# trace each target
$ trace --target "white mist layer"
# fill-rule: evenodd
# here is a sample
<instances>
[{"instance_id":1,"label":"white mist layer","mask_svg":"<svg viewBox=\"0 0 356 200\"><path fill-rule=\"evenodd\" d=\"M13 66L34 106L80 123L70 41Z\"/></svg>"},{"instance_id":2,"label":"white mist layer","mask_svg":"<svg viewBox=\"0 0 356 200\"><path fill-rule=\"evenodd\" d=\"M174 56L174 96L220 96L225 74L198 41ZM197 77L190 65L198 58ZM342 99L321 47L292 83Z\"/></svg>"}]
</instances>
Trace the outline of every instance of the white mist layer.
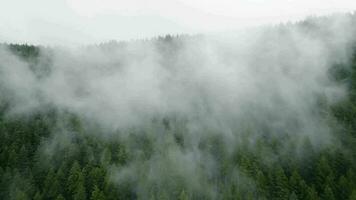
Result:
<instances>
[{"instance_id":1,"label":"white mist layer","mask_svg":"<svg viewBox=\"0 0 356 200\"><path fill-rule=\"evenodd\" d=\"M91 47L76 49L44 49L41 57L39 66L50 65L50 70L44 71L38 70L34 73L30 66L5 50L0 53L0 77L2 98L11 99L9 117L33 112L47 105L53 105L60 109L68 110L111 131L128 129L132 127L144 127L150 130L145 132L154 144L154 155L148 160L142 160L139 156L126 166L116 170L115 180L122 183L128 180L135 183L139 197L144 198L148 186L154 183L162 186L170 183L169 178L180 177L195 191L209 191L208 196L215 197L214 187L208 183L217 168L217 161L207 152L199 149L199 143L212 136L220 138L226 146L227 151L231 151L241 143L242 135L248 133L249 142L268 134L284 136L289 135L301 140L307 136L315 146L329 144L332 137L326 119L322 118L316 109L320 99L329 106L346 97L345 87L331 80L328 72L333 65L348 62L353 41L354 23L352 17L335 17L315 21L309 25L258 29L222 36L184 38L166 42L153 41L129 43L117 46ZM154 118L168 118L172 116L187 121L184 135L185 148L181 149L163 127L148 125ZM130 133L119 132L124 142L129 140ZM134 152L141 150L130 146L128 141L127 146ZM235 176L239 177L238 169Z\"/></svg>"}]
</instances>

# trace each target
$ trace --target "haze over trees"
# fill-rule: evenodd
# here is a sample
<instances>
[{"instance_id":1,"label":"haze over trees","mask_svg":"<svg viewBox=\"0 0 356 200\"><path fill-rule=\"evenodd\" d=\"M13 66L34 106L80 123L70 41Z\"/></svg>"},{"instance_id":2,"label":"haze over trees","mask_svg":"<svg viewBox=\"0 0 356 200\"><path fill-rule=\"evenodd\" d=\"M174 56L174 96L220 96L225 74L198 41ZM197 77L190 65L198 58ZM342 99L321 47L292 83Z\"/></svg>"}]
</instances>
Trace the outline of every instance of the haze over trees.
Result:
<instances>
[{"instance_id":1,"label":"haze over trees","mask_svg":"<svg viewBox=\"0 0 356 200\"><path fill-rule=\"evenodd\" d=\"M145 41L111 42L71 50L54 47L43 47L24 44L2 44L0 52L0 199L33 200L53 199L57 200L172 199L223 199L356 200L356 30L356 16L352 14L313 18L294 24L286 24L247 31L236 36L166 36Z\"/></svg>"}]
</instances>

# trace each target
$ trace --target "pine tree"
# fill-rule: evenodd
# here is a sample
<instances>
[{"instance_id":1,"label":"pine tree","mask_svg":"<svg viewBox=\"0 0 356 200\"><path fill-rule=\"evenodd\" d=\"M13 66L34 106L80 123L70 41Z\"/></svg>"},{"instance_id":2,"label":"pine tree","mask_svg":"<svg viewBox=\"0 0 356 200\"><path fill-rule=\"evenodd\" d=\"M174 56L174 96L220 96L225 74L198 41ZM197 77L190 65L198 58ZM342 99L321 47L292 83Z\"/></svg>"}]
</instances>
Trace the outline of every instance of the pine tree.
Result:
<instances>
[{"instance_id":1,"label":"pine tree","mask_svg":"<svg viewBox=\"0 0 356 200\"><path fill-rule=\"evenodd\" d=\"M349 184L347 179L343 175L339 178L337 186L338 190L338 198L336 199L347 199L349 195L352 191L350 190L352 189Z\"/></svg>"},{"instance_id":2,"label":"pine tree","mask_svg":"<svg viewBox=\"0 0 356 200\"><path fill-rule=\"evenodd\" d=\"M89 188L93 188L95 185L101 187L99 186L103 187L104 185L106 174L105 170L103 168L95 167L96 168L92 168L87 176L88 176L87 180L87 187Z\"/></svg>"},{"instance_id":3,"label":"pine tree","mask_svg":"<svg viewBox=\"0 0 356 200\"><path fill-rule=\"evenodd\" d=\"M97 185L95 185L94 188L93 192L91 194L90 200L105 200L105 197L103 192L99 189Z\"/></svg>"},{"instance_id":4,"label":"pine tree","mask_svg":"<svg viewBox=\"0 0 356 200\"><path fill-rule=\"evenodd\" d=\"M274 191L274 197L277 199L288 199L289 195L288 184L288 180L284 172L283 168L282 168L279 166L278 166L275 172L274 181L274 187L273 185Z\"/></svg>"},{"instance_id":5,"label":"pine tree","mask_svg":"<svg viewBox=\"0 0 356 200\"><path fill-rule=\"evenodd\" d=\"M185 190L182 190L179 196L178 200L188 200L189 199L187 194L186 194Z\"/></svg>"},{"instance_id":6,"label":"pine tree","mask_svg":"<svg viewBox=\"0 0 356 200\"><path fill-rule=\"evenodd\" d=\"M53 169L50 169L44 182L44 187L43 192L46 199L53 199L58 195L59 191L60 185L57 179Z\"/></svg>"},{"instance_id":7,"label":"pine tree","mask_svg":"<svg viewBox=\"0 0 356 200\"><path fill-rule=\"evenodd\" d=\"M330 181L332 181L332 170L325 156L322 156L317 164L316 171L316 178L315 182L317 190L320 192L322 192L325 188L324 189L324 184L330 184Z\"/></svg>"},{"instance_id":8,"label":"pine tree","mask_svg":"<svg viewBox=\"0 0 356 200\"><path fill-rule=\"evenodd\" d=\"M30 199L25 192L21 191L23 190L16 189L14 196L13 195L12 199L17 200L30 200Z\"/></svg>"},{"instance_id":9,"label":"pine tree","mask_svg":"<svg viewBox=\"0 0 356 200\"><path fill-rule=\"evenodd\" d=\"M349 200L356 200L356 189L354 189L350 195L348 199Z\"/></svg>"},{"instance_id":10,"label":"pine tree","mask_svg":"<svg viewBox=\"0 0 356 200\"><path fill-rule=\"evenodd\" d=\"M308 186L304 180L300 180L299 185L299 192L297 193L298 199L307 199L308 195L308 191L309 187ZM313 194L314 187L313 190L311 191ZM315 192L316 194L316 191Z\"/></svg>"},{"instance_id":11,"label":"pine tree","mask_svg":"<svg viewBox=\"0 0 356 200\"><path fill-rule=\"evenodd\" d=\"M73 200L86 200L86 193L85 188L83 184L79 184L74 192L73 196Z\"/></svg>"},{"instance_id":12,"label":"pine tree","mask_svg":"<svg viewBox=\"0 0 356 200\"><path fill-rule=\"evenodd\" d=\"M292 174L289 179L290 191L295 193L297 196L301 196L301 192L300 183L302 180L302 179L299 174L296 170L293 170Z\"/></svg>"},{"instance_id":13,"label":"pine tree","mask_svg":"<svg viewBox=\"0 0 356 200\"><path fill-rule=\"evenodd\" d=\"M62 185L66 183L67 178L65 172L65 167L63 164L57 171L56 175L56 179L59 185ZM58 192L64 195L65 195L67 191L66 192L66 187L64 187L60 186Z\"/></svg>"},{"instance_id":14,"label":"pine tree","mask_svg":"<svg viewBox=\"0 0 356 200\"><path fill-rule=\"evenodd\" d=\"M295 192L292 192L289 197L289 200L298 200L298 198Z\"/></svg>"},{"instance_id":15,"label":"pine tree","mask_svg":"<svg viewBox=\"0 0 356 200\"><path fill-rule=\"evenodd\" d=\"M42 200L43 198L43 197L39 191L38 190L35 194L34 198L32 199L35 200Z\"/></svg>"},{"instance_id":16,"label":"pine tree","mask_svg":"<svg viewBox=\"0 0 356 200\"><path fill-rule=\"evenodd\" d=\"M54 199L57 200L65 200L65 198L60 194Z\"/></svg>"},{"instance_id":17,"label":"pine tree","mask_svg":"<svg viewBox=\"0 0 356 200\"><path fill-rule=\"evenodd\" d=\"M110 151L109 148L105 148L102 154L101 161L101 162L103 166L108 166L111 162L112 156Z\"/></svg>"},{"instance_id":18,"label":"pine tree","mask_svg":"<svg viewBox=\"0 0 356 200\"><path fill-rule=\"evenodd\" d=\"M260 197L265 197L267 193L268 189L268 181L266 177L263 173L262 171L258 170L256 177L256 181L258 185L257 192L259 197L262 198Z\"/></svg>"},{"instance_id":19,"label":"pine tree","mask_svg":"<svg viewBox=\"0 0 356 200\"><path fill-rule=\"evenodd\" d=\"M306 200L318 200L320 199L317 192L316 191L314 187L314 186L310 187L309 187L307 192L307 196Z\"/></svg>"},{"instance_id":20,"label":"pine tree","mask_svg":"<svg viewBox=\"0 0 356 200\"><path fill-rule=\"evenodd\" d=\"M73 194L77 187L78 187L78 182L81 175L82 177L82 174L79 163L76 161L75 161L72 166L70 170L68 179L67 184L68 195L69 194Z\"/></svg>"},{"instance_id":21,"label":"pine tree","mask_svg":"<svg viewBox=\"0 0 356 200\"><path fill-rule=\"evenodd\" d=\"M331 188L327 185L326 186L323 193L322 198L324 200L335 200L335 197Z\"/></svg>"}]
</instances>

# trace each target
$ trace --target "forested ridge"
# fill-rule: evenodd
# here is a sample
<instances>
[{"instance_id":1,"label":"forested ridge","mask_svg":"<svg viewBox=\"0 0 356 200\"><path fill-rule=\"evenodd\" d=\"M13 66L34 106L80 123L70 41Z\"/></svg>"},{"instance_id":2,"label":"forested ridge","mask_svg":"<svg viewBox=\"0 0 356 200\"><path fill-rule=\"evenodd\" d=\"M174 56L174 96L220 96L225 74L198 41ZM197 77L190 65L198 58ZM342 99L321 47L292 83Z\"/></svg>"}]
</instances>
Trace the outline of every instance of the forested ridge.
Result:
<instances>
[{"instance_id":1,"label":"forested ridge","mask_svg":"<svg viewBox=\"0 0 356 200\"><path fill-rule=\"evenodd\" d=\"M144 190L139 192L134 181L117 182L115 178L115 170L141 159L148 160L158 152L153 143L162 136L170 137L178 148L185 149L185 133L188 122L175 116L158 117L150 121L150 125L119 129L113 132L94 123L90 123L74 112L49 104L43 109L24 115L9 115L8 112L12 99L1 95L0 132L0 199L9 199L24 200L29 199L40 200L51 199L60 200L64 199L83 200L145 199L242 199L337 200L356 200L356 48L351 61L333 66L329 71L330 77L338 83L346 85L348 97L332 105L327 105L321 98L316 110L330 125L333 138L331 144L319 149L306 137L301 138L291 134L282 139L280 135L267 134L254 140L252 148L249 139L249 131L255 131L248 128L241 133L241 142L231 150L224 147L224 143L216 130L211 130L217 133L201 139L197 148L209 153L213 159L218 161L214 173L207 180L218 192L213 195L198 188L190 188L190 183L173 172L161 173L166 177L161 183L145 185ZM23 44L3 44L2 47L8 48L15 55L29 66L35 72L39 62L42 68L50 67L51 60L37 60L41 51L48 51L49 55L52 49ZM167 54L173 54L180 45L181 37L168 36L152 40ZM130 44L113 42L100 45L105 51ZM296 25L281 25L281 29L291 26L310 26L307 22ZM124 143L118 135L128 135ZM156 132L161 133L154 137L147 132ZM145 171L136 175L139 179L145 175ZM194 40L194 37L184 36L184 40ZM142 192L148 196L137 195ZM135 41L144 43L149 41Z\"/></svg>"}]
</instances>

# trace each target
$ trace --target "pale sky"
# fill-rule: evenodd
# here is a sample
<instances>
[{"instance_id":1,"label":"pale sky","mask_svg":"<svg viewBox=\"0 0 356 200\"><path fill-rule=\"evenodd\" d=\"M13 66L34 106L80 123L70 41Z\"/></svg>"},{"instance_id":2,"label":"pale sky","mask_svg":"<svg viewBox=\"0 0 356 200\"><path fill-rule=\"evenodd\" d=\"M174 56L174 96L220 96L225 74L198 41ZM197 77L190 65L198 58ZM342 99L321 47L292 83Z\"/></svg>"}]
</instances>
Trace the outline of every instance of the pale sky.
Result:
<instances>
[{"instance_id":1,"label":"pale sky","mask_svg":"<svg viewBox=\"0 0 356 200\"><path fill-rule=\"evenodd\" d=\"M243 27L282 22L290 20L295 21L311 15L323 15L336 12L346 12L356 10L356 0L125 0L5 0L0 0L0 42L17 42L50 45L77 45L102 42L110 40L125 40L147 38L153 37L158 35L187 33L188 34L237 30Z\"/></svg>"}]
</instances>

